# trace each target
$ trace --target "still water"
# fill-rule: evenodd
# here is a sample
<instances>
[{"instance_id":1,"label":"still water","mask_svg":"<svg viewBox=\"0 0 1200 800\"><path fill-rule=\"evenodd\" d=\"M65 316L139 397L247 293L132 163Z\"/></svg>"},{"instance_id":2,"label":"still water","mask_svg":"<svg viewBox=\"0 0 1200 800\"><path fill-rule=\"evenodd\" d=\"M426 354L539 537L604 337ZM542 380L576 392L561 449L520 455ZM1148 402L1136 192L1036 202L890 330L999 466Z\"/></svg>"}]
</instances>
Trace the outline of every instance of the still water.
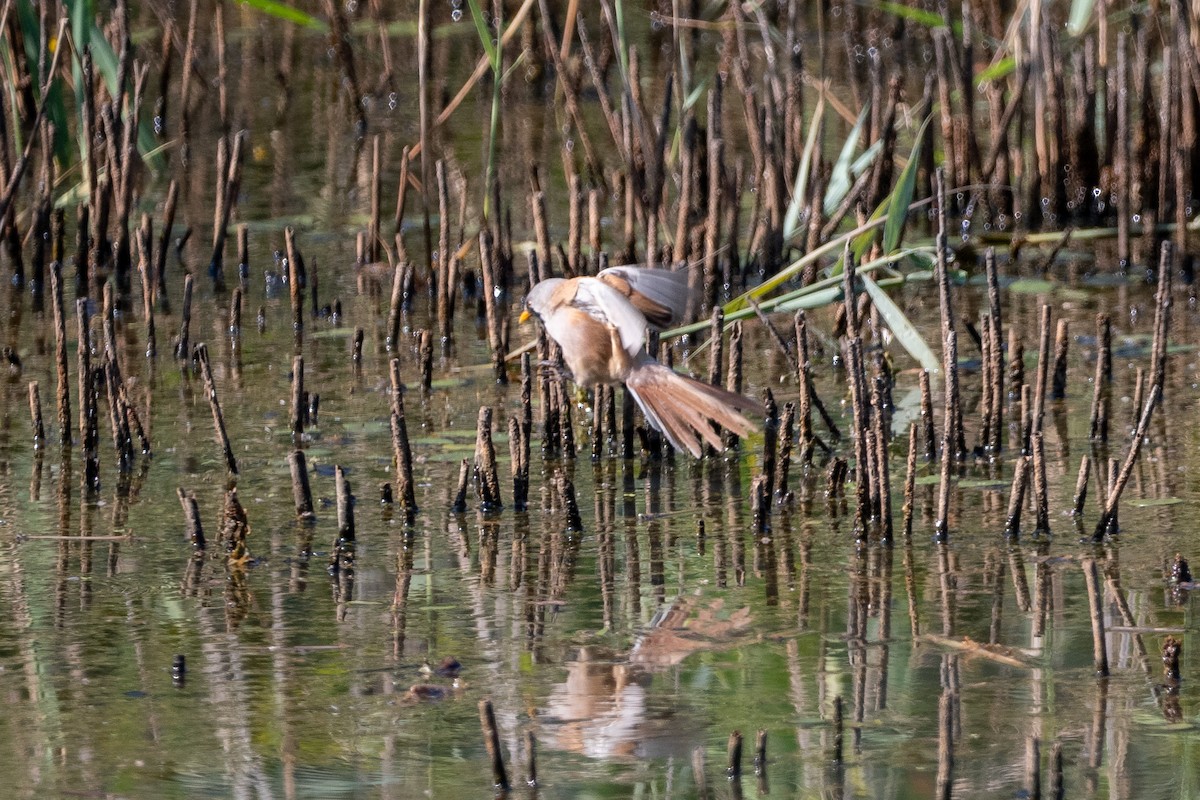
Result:
<instances>
[{"instance_id":1,"label":"still water","mask_svg":"<svg viewBox=\"0 0 1200 800\"><path fill-rule=\"evenodd\" d=\"M768 537L751 533L748 491L763 445L758 436L723 458L591 461L586 404L575 405L579 458L543 459L535 438L529 511L451 512L461 458L472 458L478 407L494 407L505 499L511 501L505 423L520 408L518 387L490 380L485 333L469 307L457 315L454 349L435 357L433 390L419 391L414 330L432 327L424 297L404 323L401 360L420 511L412 525L378 498L391 470L385 299L355 272L353 233L364 221L366 179L339 122L335 88L306 87L297 124L271 128L271 90L251 81L251 43L232 50L253 148L237 219L251 226L252 260L240 352L231 348L224 308L204 277L207 242L193 242L168 278L173 314L158 315L159 353L178 326L183 267L198 276L192 342L207 342L240 471L236 486L250 523L251 566L231 577L217 554L194 560L175 490L195 491L208 538L216 538L227 478L200 376L166 355L146 360L141 317L127 314L119 326L123 365L154 446L123 479L103 448L100 494L84 494L79 450L34 449L26 402L27 382L40 381L44 407L53 409L53 332L20 291L6 290L0 307L23 366L4 376L0 409L0 773L9 797L243 798L484 797L492 792L477 703L492 699L516 796L680 798L700 795L699 751L709 796L911 798L932 796L938 779L939 738L952 752L955 797L1015 797L1027 790L1026 742L1038 736L1044 764L1059 743L1068 797L1176 798L1198 796L1193 597L1167 585L1164 565L1195 553L1200 445L1191 424L1200 394L1195 352L1197 313L1186 285L1177 291L1166 397L1122 505L1120 536L1100 547L1079 543L1098 511L1093 498L1081 526L1065 515L1087 437L1096 311L1112 314L1115 344L1112 455L1120 458L1133 423L1134 368L1146 362L1152 292L1135 280L1085 281L1098 260L1082 247L1068 248L1047 281L1025 279L1004 289L1005 317L1033 351L1040 302L1072 322L1068 396L1046 412L1053 535L1006 540L1002 531L1013 457L963 467L953 497L950 542L933 542L934 466L920 464L913 537L890 547L856 542L845 504L826 500L824 471L793 469L794 498L775 506ZM295 521L288 468L292 335L287 296L268 278L287 223L299 225L305 258L319 270L322 303L342 302L342 319L310 319L303 346L306 386L320 396L319 416L303 438L318 506L315 523ZM757 323L746 325L747 393L770 388L782 405L797 393L786 359ZM345 467L356 498L357 548L354 574L330 577L336 464ZM833 360L832 310L810 315L823 346L815 361L817 387L842 430L850 428L844 380ZM1100 560L1111 678L1095 679L1082 559ZM897 416L892 472L897 520L905 428L917 408L915 363L895 349ZM542 101L507 134L506 149L536 157L554 123ZM407 94L373 115L388 154L416 137ZM1183 685L1177 696L1164 691L1158 651L1168 633L1183 640ZM923 285L895 295L929 339L936 339L936 312ZM197 178L184 193L182 218L206 229L211 191ZM735 729L746 737L745 778L726 780L726 742ZM977 351L963 347L969 436L978 399ZM578 497L583 531L571 531L554 482L569 477ZM985 302L978 285L955 290L966 320ZM767 767L757 776L749 762L757 731L767 732ZM357 372L348 356L354 326L366 330L365 361ZM539 788L525 787L529 734L536 740ZM448 44L436 48L452 89L461 81ZM238 41L274 41L261 21L248 21ZM457 143L477 159L481 131L457 131ZM833 717L839 697L845 722L839 762ZM164 186L150 182L142 206L155 212ZM501 167L519 188L524 164ZM456 677L437 670L447 658L462 665ZM697 341L678 345L677 364Z\"/></svg>"}]
</instances>

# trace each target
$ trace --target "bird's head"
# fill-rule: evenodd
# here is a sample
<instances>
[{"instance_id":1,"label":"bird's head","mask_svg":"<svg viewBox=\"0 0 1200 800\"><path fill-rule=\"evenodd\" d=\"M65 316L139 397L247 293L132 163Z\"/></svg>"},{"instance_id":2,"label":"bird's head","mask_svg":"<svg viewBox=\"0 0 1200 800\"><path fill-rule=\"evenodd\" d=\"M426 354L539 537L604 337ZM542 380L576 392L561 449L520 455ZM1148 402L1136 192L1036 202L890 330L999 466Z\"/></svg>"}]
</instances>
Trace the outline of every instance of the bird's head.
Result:
<instances>
[{"instance_id":1,"label":"bird's head","mask_svg":"<svg viewBox=\"0 0 1200 800\"><path fill-rule=\"evenodd\" d=\"M544 320L547 315L553 311L553 296L555 289L565 281L560 278L551 278L542 281L533 286L526 297L525 306L519 318L519 323L525 323L532 317L536 317L540 320Z\"/></svg>"}]
</instances>

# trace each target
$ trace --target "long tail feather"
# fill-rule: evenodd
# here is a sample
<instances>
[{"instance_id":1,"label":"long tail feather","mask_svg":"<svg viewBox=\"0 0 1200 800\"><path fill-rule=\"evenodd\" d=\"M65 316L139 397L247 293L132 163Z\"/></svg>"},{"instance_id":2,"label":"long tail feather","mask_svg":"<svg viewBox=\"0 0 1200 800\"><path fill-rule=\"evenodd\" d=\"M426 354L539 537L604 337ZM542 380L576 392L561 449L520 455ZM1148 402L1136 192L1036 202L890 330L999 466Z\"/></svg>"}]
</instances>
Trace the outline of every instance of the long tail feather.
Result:
<instances>
[{"instance_id":1,"label":"long tail feather","mask_svg":"<svg viewBox=\"0 0 1200 800\"><path fill-rule=\"evenodd\" d=\"M721 439L710 424L716 424L741 436L745 436L757 430L757 426L740 412L762 413L761 405L746 397L684 376L648 358L636 366L627 379L626 384L650 424L668 438L673 446L699 457L705 442L719 450L722 446Z\"/></svg>"}]
</instances>

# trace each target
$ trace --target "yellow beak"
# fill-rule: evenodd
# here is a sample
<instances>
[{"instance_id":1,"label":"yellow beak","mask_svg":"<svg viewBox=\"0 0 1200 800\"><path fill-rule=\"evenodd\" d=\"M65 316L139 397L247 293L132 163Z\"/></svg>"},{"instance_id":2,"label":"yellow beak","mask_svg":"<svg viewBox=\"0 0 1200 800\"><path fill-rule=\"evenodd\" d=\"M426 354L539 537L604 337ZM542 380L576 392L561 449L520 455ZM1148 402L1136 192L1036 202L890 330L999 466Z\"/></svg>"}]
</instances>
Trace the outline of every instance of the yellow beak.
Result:
<instances>
[{"instance_id":1,"label":"yellow beak","mask_svg":"<svg viewBox=\"0 0 1200 800\"><path fill-rule=\"evenodd\" d=\"M523 324L528 321L532 317L531 313L527 310L523 310L520 315L518 320L519 324Z\"/></svg>"}]
</instances>

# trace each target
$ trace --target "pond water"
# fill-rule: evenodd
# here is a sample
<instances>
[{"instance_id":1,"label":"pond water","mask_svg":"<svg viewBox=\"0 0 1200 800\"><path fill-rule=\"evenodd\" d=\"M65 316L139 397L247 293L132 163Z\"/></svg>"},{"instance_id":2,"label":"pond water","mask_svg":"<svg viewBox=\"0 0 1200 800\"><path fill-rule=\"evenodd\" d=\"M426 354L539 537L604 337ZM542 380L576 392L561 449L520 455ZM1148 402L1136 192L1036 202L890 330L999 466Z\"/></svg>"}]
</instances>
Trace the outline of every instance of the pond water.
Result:
<instances>
[{"instance_id":1,"label":"pond water","mask_svg":"<svg viewBox=\"0 0 1200 800\"><path fill-rule=\"evenodd\" d=\"M354 234L368 205L333 87L319 81L293 99L304 125L271 129L273 87L256 85L249 43L231 51L252 148L238 219L251 225L251 270L240 350L230 347L225 295L214 295L205 276L212 190L197 178L184 192L180 218L198 229L182 263L198 277L191 340L207 342L240 474L235 482L250 525L251 566L231 578L216 550L195 561L175 490L195 491L206 533L215 540L228 478L200 376L169 357L168 336L178 330L182 272L173 258L168 279L172 313L158 315L159 357L147 360L141 314L124 314L118 328L124 371L154 447L122 478L102 429L101 491L85 493L79 449L33 448L25 387L36 379L52 420L55 376L53 329L19 289L0 300L7 337L22 360L0 389L0 696L5 702L0 770L9 797L241 798L467 797L493 792L477 703L491 699L516 796L554 798L738 796L928 798L951 760L954 797L1023 797L1029 737L1039 738L1047 787L1051 749L1059 743L1067 797L1172 798L1199 796L1194 598L1163 575L1176 553L1195 557L1200 440L1190 422L1200 396L1194 341L1200 317L1186 285L1176 287L1165 397L1122 503L1119 535L1098 546L1086 540L1097 513L1094 485L1083 523L1068 516L1080 457L1087 452L1097 311L1111 314L1114 335L1112 456L1122 457L1133 425L1135 368L1146 365L1154 297L1141 278L1089 280L1112 260L1082 244L1068 247L1047 277L1013 282L1003 290L1005 320L1034 352L1040 303L1071 323L1068 396L1046 408L1051 535L1005 538L1003 525L1014 456L962 466L952 497L949 541L933 540L937 465L920 462L912 538L890 545L857 542L846 503L825 498L825 469L793 467L794 499L773 506L769 536L752 533L748 486L761 465L762 435L721 457L623 460L612 452L593 462L585 398L574 406L578 458L543 458L535 437L529 511L512 509L505 424L520 408L519 385L492 382L486 336L470 307L457 313L454 350L435 356L433 389L419 390L415 330L434 327L423 296L405 319L400 353L419 511L413 524L380 500L380 485L392 480L385 300L354 267ZM342 319L309 319L303 342L306 387L320 395L319 415L302 440L318 505L315 522L296 521L289 477L292 332L288 297L265 282L287 222L298 224L304 257L319 270L321 304L341 300ZM505 509L452 513L461 459L473 457L477 410L494 407ZM791 368L760 324L746 323L746 393L771 388L780 404L797 396ZM834 361L833 309L814 311L816 387L843 432L851 427L844 373ZM554 124L549 99L531 104L506 141L508 186L524 187L525 160L558 144L538 144ZM919 412L915 362L893 344L897 406L891 475L899 530L906 421ZM334 466L344 466L356 497L356 557L352 577L327 570L337 531ZM1096 678L1083 562L1099 560L1111 678ZM416 137L408 94L390 112L372 111L389 155ZM937 339L937 309L922 283L894 295L930 342ZM1183 640L1182 687L1166 691L1158 653L1167 634ZM434 49L452 92L467 68L453 60L469 31L453 31ZM969 437L975 433L978 350L962 346ZM726 779L726 742L735 729L745 735L744 778ZM574 484L583 530L572 531L554 484L561 475ZM987 304L982 287L970 281L954 291L963 320ZM475 174L483 133L446 133ZM278 42L260 18L244 17L235 42ZM536 739L538 788L524 786L529 733ZM751 761L757 731L766 731L767 765L757 776ZM367 332L361 371L349 359L354 326ZM523 190L512 192L519 230L529 230ZM144 208L158 210L164 186L148 182ZM565 210L551 206L556 240L565 228ZM1028 273L1044 252L1004 269ZM845 726L839 744L834 712L840 701ZM677 365L698 340L676 344ZM514 325L514 343L534 334Z\"/></svg>"}]
</instances>

